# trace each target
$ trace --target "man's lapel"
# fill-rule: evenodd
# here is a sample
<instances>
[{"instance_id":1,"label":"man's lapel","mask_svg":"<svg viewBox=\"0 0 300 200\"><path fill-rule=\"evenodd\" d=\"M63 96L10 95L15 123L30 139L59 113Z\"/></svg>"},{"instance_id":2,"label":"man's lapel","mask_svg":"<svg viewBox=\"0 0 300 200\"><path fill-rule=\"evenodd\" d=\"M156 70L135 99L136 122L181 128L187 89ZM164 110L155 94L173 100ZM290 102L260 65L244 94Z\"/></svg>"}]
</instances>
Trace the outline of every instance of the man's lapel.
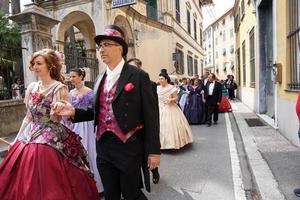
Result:
<instances>
[{"instance_id":1,"label":"man's lapel","mask_svg":"<svg viewBox=\"0 0 300 200\"><path fill-rule=\"evenodd\" d=\"M94 90L93 88L94 96L94 105L97 105L97 103L99 100L99 95L101 83L103 79L104 76L105 78L106 74L106 70L105 70L99 74L97 79L94 85Z\"/></svg>"},{"instance_id":2,"label":"man's lapel","mask_svg":"<svg viewBox=\"0 0 300 200\"><path fill-rule=\"evenodd\" d=\"M115 100L124 88L124 87L127 82L129 78L132 74L129 69L126 63L125 63L122 70L119 78L118 81L116 92L114 96L113 101Z\"/></svg>"},{"instance_id":3,"label":"man's lapel","mask_svg":"<svg viewBox=\"0 0 300 200\"><path fill-rule=\"evenodd\" d=\"M217 82L216 81L214 82L213 95L216 93L217 86Z\"/></svg>"}]
</instances>

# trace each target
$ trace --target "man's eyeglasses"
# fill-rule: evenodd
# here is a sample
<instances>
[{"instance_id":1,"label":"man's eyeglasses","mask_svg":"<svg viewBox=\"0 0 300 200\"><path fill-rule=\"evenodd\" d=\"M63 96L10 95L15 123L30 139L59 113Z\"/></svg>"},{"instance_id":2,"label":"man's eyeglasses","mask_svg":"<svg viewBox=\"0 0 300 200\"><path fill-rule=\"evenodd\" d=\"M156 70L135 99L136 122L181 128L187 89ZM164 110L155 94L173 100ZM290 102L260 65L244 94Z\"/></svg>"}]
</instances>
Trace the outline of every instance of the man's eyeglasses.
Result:
<instances>
[{"instance_id":1,"label":"man's eyeglasses","mask_svg":"<svg viewBox=\"0 0 300 200\"><path fill-rule=\"evenodd\" d=\"M113 46L121 46L119 44L107 43L101 43L103 44L99 44L97 47L97 51L98 50L101 48L105 48Z\"/></svg>"}]
</instances>

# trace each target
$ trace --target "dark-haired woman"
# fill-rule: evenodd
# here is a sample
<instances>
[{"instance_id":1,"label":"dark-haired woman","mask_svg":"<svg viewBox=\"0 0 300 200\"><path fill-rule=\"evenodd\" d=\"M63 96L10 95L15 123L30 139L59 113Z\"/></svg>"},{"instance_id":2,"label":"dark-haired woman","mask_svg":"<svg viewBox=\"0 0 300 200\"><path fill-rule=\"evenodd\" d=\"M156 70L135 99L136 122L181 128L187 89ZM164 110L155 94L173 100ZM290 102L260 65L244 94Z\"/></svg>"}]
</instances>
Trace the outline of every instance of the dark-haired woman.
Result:
<instances>
[{"instance_id":1,"label":"dark-haired woman","mask_svg":"<svg viewBox=\"0 0 300 200\"><path fill-rule=\"evenodd\" d=\"M205 116L206 110L205 112L204 94L202 94L202 92L201 83L199 79L195 79L192 81L193 85L188 85L187 89L189 92L185 106L184 111L184 113L187 119L190 124L204 124L206 120L206 114Z\"/></svg>"},{"instance_id":2,"label":"dark-haired woman","mask_svg":"<svg viewBox=\"0 0 300 200\"><path fill-rule=\"evenodd\" d=\"M88 153L88 159L90 166L91 171L93 172L97 187L99 193L103 192L103 187L97 167L96 160L96 137L94 133L94 121L88 121L84 122L75 123L68 126L72 129L72 130L82 138L81 142ZM84 85L84 79L86 74L84 68L75 68L70 70L70 80L72 84L75 88L70 91L70 99L71 103L75 108L86 109L93 106L93 90L89 88Z\"/></svg>"},{"instance_id":3,"label":"dark-haired woman","mask_svg":"<svg viewBox=\"0 0 300 200\"><path fill-rule=\"evenodd\" d=\"M179 149L189 143L193 141L190 127L183 113L177 104L177 88L169 83L169 78L167 74L161 73L159 76L159 82L160 84L157 89L159 103L160 123L160 135L161 149Z\"/></svg>"}]
</instances>

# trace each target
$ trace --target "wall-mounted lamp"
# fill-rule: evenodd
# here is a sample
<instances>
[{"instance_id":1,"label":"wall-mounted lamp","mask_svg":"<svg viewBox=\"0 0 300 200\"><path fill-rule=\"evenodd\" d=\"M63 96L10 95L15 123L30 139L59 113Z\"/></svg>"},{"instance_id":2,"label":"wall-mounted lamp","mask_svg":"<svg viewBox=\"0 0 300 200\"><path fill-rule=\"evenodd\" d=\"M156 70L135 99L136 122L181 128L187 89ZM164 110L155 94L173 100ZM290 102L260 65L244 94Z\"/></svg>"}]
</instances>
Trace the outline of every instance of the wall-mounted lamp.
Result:
<instances>
[{"instance_id":1,"label":"wall-mounted lamp","mask_svg":"<svg viewBox=\"0 0 300 200\"><path fill-rule=\"evenodd\" d=\"M135 39L137 42L139 39L139 34L140 30L136 29L134 29Z\"/></svg>"}]
</instances>

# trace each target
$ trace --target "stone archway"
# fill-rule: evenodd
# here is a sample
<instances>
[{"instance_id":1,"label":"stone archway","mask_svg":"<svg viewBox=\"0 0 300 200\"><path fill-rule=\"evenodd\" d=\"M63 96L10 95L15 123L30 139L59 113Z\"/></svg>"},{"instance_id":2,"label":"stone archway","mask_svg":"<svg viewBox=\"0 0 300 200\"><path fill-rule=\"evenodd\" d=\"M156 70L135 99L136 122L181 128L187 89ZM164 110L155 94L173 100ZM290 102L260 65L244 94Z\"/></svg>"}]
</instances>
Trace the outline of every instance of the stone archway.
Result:
<instances>
[{"instance_id":1,"label":"stone archway","mask_svg":"<svg viewBox=\"0 0 300 200\"><path fill-rule=\"evenodd\" d=\"M65 58L65 63L66 69L64 70L67 74L71 68L85 68L87 74L85 79L86 83L93 82L96 78L99 72L99 68L98 61L96 57L96 45L94 41L95 33L95 27L93 22L89 15L81 11L73 11L65 16L59 24L57 30L56 39L57 37L56 43L58 50L64 52Z\"/></svg>"},{"instance_id":2,"label":"stone archway","mask_svg":"<svg viewBox=\"0 0 300 200\"><path fill-rule=\"evenodd\" d=\"M73 26L77 28L81 32L86 43L86 48L89 50L95 50L96 46L95 41L94 43L95 31L95 27L93 22L89 15L81 11L73 11L65 16L59 24L58 27L56 36L57 40L56 42L60 48L64 46L63 45L65 41L65 35L68 30Z\"/></svg>"},{"instance_id":3,"label":"stone archway","mask_svg":"<svg viewBox=\"0 0 300 200\"><path fill-rule=\"evenodd\" d=\"M135 55L134 42L134 38L132 29L128 21L124 16L118 15L115 19L113 24L114 24L120 27L123 31L125 35L125 41L127 42L128 46L128 51L127 58L131 58L135 57L136 53Z\"/></svg>"}]
</instances>

